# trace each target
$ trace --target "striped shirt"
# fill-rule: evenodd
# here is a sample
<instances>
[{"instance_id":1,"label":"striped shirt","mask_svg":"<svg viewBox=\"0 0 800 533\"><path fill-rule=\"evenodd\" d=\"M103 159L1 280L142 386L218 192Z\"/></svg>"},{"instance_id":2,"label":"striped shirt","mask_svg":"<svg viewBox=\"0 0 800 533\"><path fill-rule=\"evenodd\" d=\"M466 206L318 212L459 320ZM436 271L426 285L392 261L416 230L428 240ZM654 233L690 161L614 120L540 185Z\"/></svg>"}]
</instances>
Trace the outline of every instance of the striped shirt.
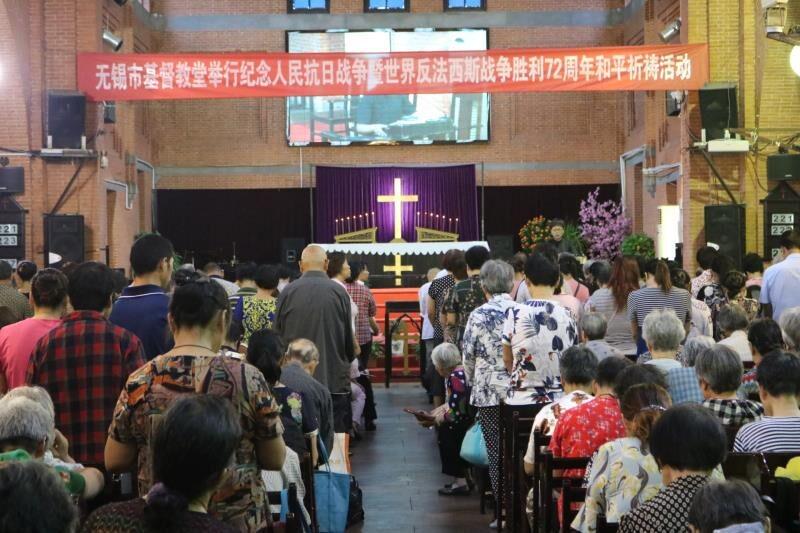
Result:
<instances>
[{"instance_id":1,"label":"striped shirt","mask_svg":"<svg viewBox=\"0 0 800 533\"><path fill-rule=\"evenodd\" d=\"M800 417L776 417L764 416L761 420L743 426L737 433L734 444L733 452L800 452Z\"/></svg>"},{"instance_id":2,"label":"striped shirt","mask_svg":"<svg viewBox=\"0 0 800 533\"><path fill-rule=\"evenodd\" d=\"M638 326L642 326L647 315L654 310L672 309L680 320L685 323L690 320L691 297L687 290L672 287L666 295L661 288L645 287L631 293L628 297L627 311L629 320L637 322Z\"/></svg>"}]
</instances>

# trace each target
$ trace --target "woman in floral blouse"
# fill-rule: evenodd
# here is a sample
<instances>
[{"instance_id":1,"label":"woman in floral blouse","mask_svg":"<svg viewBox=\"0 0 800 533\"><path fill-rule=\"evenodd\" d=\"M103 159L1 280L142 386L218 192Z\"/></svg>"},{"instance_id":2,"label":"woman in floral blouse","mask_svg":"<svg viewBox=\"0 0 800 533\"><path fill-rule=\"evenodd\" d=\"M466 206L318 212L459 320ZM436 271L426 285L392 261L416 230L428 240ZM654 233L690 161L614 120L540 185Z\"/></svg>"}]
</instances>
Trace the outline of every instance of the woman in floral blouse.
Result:
<instances>
[{"instance_id":1,"label":"woman in floral blouse","mask_svg":"<svg viewBox=\"0 0 800 533\"><path fill-rule=\"evenodd\" d=\"M279 281L277 269L263 264L256 270L255 281L258 290L254 296L247 296L240 298L234 310L233 320L241 324L243 329L242 344L247 345L250 337L255 331L272 328L275 322L276 308L276 298L274 294Z\"/></svg>"},{"instance_id":2,"label":"woman in floral blouse","mask_svg":"<svg viewBox=\"0 0 800 533\"><path fill-rule=\"evenodd\" d=\"M446 402L433 412L434 418L433 423L438 427L438 441L443 473L453 477L453 482L438 490L441 495L462 495L469 494L470 488L466 480L467 463L459 456L463 439L472 422L469 404L470 392L458 347L450 343L442 343L432 352L432 362L440 376L446 379Z\"/></svg>"},{"instance_id":3,"label":"woman in floral blouse","mask_svg":"<svg viewBox=\"0 0 800 533\"><path fill-rule=\"evenodd\" d=\"M503 362L502 333L506 311L515 304L508 293L513 286L514 272L510 264L501 261L489 260L480 269L480 279L487 302L474 310L470 315L466 325L462 343L464 367L467 381L472 387L470 404L478 409L478 417L486 442L490 477L493 493L498 500L502 500L502 484L500 478L500 448L499 437L500 405L509 384L509 375Z\"/></svg>"},{"instance_id":4,"label":"woman in floral blouse","mask_svg":"<svg viewBox=\"0 0 800 533\"><path fill-rule=\"evenodd\" d=\"M628 389L620 403L627 436L604 444L597 450L587 471L587 493L585 503L572 524L572 528L584 532L596 532L597 515L605 515L608 522L615 523L628 511L656 495L662 487L661 476L657 463L646 447L651 428L665 410L670 407L670 397L666 390L655 384L639 384Z\"/></svg>"},{"instance_id":5,"label":"woman in floral blouse","mask_svg":"<svg viewBox=\"0 0 800 533\"><path fill-rule=\"evenodd\" d=\"M552 401L561 388L559 368L559 360L562 352L577 343L577 325L569 311L552 299L560 279L559 266L541 253L534 253L526 262L525 271L531 299L523 304L517 304L507 310L503 331L504 361L511 376L506 403L520 405Z\"/></svg>"}]
</instances>

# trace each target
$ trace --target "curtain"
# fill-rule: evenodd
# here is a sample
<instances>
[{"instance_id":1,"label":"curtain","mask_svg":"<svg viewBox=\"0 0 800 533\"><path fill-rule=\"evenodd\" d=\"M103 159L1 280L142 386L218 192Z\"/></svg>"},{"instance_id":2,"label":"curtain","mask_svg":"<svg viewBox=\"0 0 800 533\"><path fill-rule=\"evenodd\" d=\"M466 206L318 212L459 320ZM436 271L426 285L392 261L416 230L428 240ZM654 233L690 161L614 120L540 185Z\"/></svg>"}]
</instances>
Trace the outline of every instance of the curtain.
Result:
<instances>
[{"instance_id":1,"label":"curtain","mask_svg":"<svg viewBox=\"0 0 800 533\"><path fill-rule=\"evenodd\" d=\"M424 168L390 167L352 168L332 167L316 167L315 212L315 241L323 243L333 242L335 233L346 233L348 228L340 223L337 230L335 219L367 213L375 213L375 224L378 228L377 242L390 242L394 237L394 203L377 203L378 195L394 195L394 178L401 178L402 195L416 195L419 201L402 203L402 238L410 243L416 241L415 225L418 213L433 213L445 218L444 222L440 219L437 229L459 233L459 241L478 240L478 217L477 194L474 165ZM359 227L371 227L372 221L362 220ZM431 223L425 221L421 214L420 226L431 227ZM351 218L350 231L357 229ZM458 222L457 232L455 226L457 218Z\"/></svg>"}]
</instances>

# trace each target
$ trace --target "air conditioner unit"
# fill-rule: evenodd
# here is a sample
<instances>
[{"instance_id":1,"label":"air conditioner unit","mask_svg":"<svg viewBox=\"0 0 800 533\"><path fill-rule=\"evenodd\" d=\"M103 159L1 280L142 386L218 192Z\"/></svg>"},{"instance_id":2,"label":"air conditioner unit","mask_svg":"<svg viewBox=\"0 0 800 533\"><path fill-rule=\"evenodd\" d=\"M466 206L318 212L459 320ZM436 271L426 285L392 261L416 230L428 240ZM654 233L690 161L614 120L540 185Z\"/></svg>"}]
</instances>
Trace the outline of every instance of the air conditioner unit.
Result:
<instances>
[{"instance_id":1,"label":"air conditioner unit","mask_svg":"<svg viewBox=\"0 0 800 533\"><path fill-rule=\"evenodd\" d=\"M680 206L676 205L663 205L658 207L658 223L656 245L656 256L660 258L665 258L674 260L676 255L676 244L681 243L681 213Z\"/></svg>"}]
</instances>

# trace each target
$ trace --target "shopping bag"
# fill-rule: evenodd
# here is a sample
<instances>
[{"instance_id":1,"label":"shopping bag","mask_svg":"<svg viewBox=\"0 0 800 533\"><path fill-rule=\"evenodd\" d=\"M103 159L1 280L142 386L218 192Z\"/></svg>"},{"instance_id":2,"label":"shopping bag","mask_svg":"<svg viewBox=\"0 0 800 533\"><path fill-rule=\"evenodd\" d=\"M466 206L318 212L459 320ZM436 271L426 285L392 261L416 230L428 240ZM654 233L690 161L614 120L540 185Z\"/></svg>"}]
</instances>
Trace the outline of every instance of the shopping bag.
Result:
<instances>
[{"instance_id":1,"label":"shopping bag","mask_svg":"<svg viewBox=\"0 0 800 533\"><path fill-rule=\"evenodd\" d=\"M348 517L351 477L348 473L332 472L328 454L323 442L319 439L319 449L323 464L320 469L314 472L314 486L317 508L317 519L320 533L345 533Z\"/></svg>"},{"instance_id":2,"label":"shopping bag","mask_svg":"<svg viewBox=\"0 0 800 533\"><path fill-rule=\"evenodd\" d=\"M489 465L487 449L481 428L479 422L475 422L471 428L467 431L462 443L460 454L461 458L470 463L479 466L487 467Z\"/></svg>"}]
</instances>

